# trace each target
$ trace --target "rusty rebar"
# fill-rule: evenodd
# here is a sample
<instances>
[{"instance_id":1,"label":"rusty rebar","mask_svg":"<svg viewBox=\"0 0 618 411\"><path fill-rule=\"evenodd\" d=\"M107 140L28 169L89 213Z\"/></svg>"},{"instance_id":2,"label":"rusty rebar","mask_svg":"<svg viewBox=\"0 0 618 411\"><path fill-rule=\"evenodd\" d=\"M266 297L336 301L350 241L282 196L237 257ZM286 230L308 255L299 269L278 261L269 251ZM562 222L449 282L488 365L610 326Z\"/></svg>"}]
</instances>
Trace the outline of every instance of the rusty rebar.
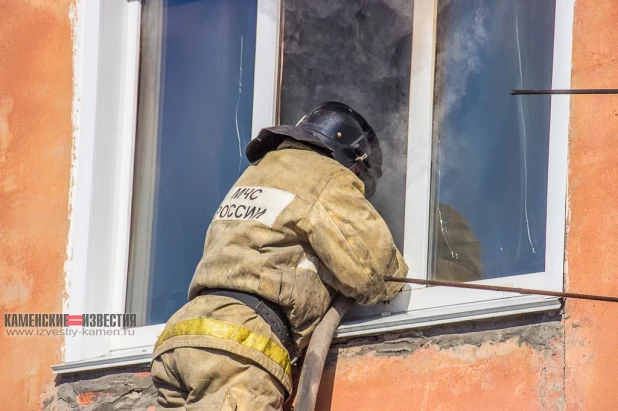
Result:
<instances>
[{"instance_id":1,"label":"rusty rebar","mask_svg":"<svg viewBox=\"0 0 618 411\"><path fill-rule=\"evenodd\" d=\"M511 95L562 95L585 94L618 94L618 89L546 89L548 90L540 89L511 89L510 92Z\"/></svg>"},{"instance_id":2,"label":"rusty rebar","mask_svg":"<svg viewBox=\"0 0 618 411\"><path fill-rule=\"evenodd\" d=\"M437 286L453 287L457 288L474 289L493 291L509 292L530 295L540 295L564 298L571 298L589 300L611 302L618 302L618 297L605 296L576 293L542 290L522 288L490 285L449 281L427 280L408 278L399 278L387 276L384 281L409 283L422 285Z\"/></svg>"}]
</instances>

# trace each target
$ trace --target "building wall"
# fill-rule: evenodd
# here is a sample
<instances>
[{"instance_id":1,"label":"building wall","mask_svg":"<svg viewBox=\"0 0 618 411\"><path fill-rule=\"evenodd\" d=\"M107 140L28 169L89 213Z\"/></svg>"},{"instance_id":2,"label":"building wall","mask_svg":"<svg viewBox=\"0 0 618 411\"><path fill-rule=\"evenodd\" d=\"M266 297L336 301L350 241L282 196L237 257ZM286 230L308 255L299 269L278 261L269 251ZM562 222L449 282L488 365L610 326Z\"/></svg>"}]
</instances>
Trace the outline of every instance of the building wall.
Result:
<instances>
[{"instance_id":1,"label":"building wall","mask_svg":"<svg viewBox=\"0 0 618 411\"><path fill-rule=\"evenodd\" d=\"M426 410L551 410L564 408L563 383L564 355L563 346L563 325L557 312L550 315L535 315L418 330L398 335L393 334L378 338L373 341L367 339L348 343L332 350L320 389L320 400L316 409L355 410L401 410L405 409Z\"/></svg>"},{"instance_id":2,"label":"building wall","mask_svg":"<svg viewBox=\"0 0 618 411\"><path fill-rule=\"evenodd\" d=\"M21 312L62 312L63 294L65 289L64 268L68 230L68 206L72 144L72 125L73 75L71 26L69 18L70 0L0 0L0 310L2 314ZM46 336L7 337L3 328L0 335L0 349L2 361L0 376L0 408L7 410L31 410L39 408L42 400L53 393L55 382L49 366L62 360L62 338Z\"/></svg>"},{"instance_id":3,"label":"building wall","mask_svg":"<svg viewBox=\"0 0 618 411\"><path fill-rule=\"evenodd\" d=\"M618 400L618 361L615 332L618 305L569 299L561 313L544 313L423 329L340 342L331 349L320 392L319 409L377 410L382 409L461 410L495 409L516 410L556 409L583 410L612 410ZM3 312L61 312L65 286L63 265L66 259L72 134L72 43L69 17L70 1L0 0L0 307ZM618 96L574 96L571 101L569 164L569 200L565 280L569 291L618 295L616 276L618 240L618 190L615 180L618 152ZM76 374L55 379L49 366L62 360L62 340L51 337L8 337L0 335L3 364L0 378L2 409L152 409L155 393L146 367ZM617 87L618 3L614 0L580 0L576 3L573 54L573 87Z\"/></svg>"},{"instance_id":4,"label":"building wall","mask_svg":"<svg viewBox=\"0 0 618 411\"><path fill-rule=\"evenodd\" d=\"M618 188L616 182L618 159L618 95L573 97L571 101L569 184L569 231L567 237L567 287L573 291L618 296L618 255L616 251L618 244ZM571 300L566 304L565 327L566 365L565 372L566 398L569 409L611 410L617 407L618 362L615 327L618 316L618 304L599 303ZM574 88L618 88L618 57L615 52L618 46L618 2L613 0L591 1L579 0L576 6L574 34L572 84Z\"/></svg>"}]
</instances>

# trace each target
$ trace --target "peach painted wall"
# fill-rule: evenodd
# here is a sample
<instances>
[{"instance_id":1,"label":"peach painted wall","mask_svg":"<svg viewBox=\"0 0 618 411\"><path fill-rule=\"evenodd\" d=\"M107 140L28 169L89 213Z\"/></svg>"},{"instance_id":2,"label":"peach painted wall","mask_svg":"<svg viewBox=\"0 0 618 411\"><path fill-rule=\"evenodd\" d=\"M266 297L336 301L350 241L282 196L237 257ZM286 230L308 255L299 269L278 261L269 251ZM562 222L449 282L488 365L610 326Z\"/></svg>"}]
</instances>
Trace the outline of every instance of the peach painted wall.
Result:
<instances>
[{"instance_id":1,"label":"peach painted wall","mask_svg":"<svg viewBox=\"0 0 618 411\"><path fill-rule=\"evenodd\" d=\"M481 331L464 331L425 338L414 335L388 336L378 343L364 342L356 347L343 347L336 350L336 360L326 368L320 391L319 410L456 410L514 410L563 410L563 342L560 322L550 325L527 325L513 328L505 333L485 329ZM524 336L531 331L536 338L528 342Z\"/></svg>"},{"instance_id":2,"label":"peach painted wall","mask_svg":"<svg viewBox=\"0 0 618 411\"><path fill-rule=\"evenodd\" d=\"M68 206L72 144L72 123L73 75L71 25L69 18L70 0L0 0L0 310L2 314L13 312L38 312L61 313L65 287L64 268L68 230ZM61 361L61 337L7 337L2 324L0 338L0 408L4 410L24 410L39 409L42 399L48 397L55 387L50 365Z\"/></svg>"},{"instance_id":3,"label":"peach painted wall","mask_svg":"<svg viewBox=\"0 0 618 411\"><path fill-rule=\"evenodd\" d=\"M463 326L450 326L349 342L333 348L322 384L319 409L354 410L414 409L419 410L535 410L539 409L614 410L618 401L618 367L617 338L618 305L569 300L562 317L541 316L503 319ZM72 44L69 16L71 0L0 0L0 312L61 312L65 288L63 267L66 257L72 137ZM567 288L572 291L618 295L618 184L618 96L576 96L571 99L569 185L569 230L567 236ZM43 400L53 396L55 382L50 366L62 360L62 339L50 337L7 337L0 333L0 409L41 409ZM573 87L618 87L618 0L580 0L576 1L573 54Z\"/></svg>"},{"instance_id":4,"label":"peach painted wall","mask_svg":"<svg viewBox=\"0 0 618 411\"><path fill-rule=\"evenodd\" d=\"M569 187L570 227L567 246L568 276L568 288L587 293L618 295L618 95L608 96L582 96L571 99ZM566 308L569 317L565 321L566 353L566 396L569 409L612 410L618 408L618 304L594 303L570 300ZM579 0L576 6L574 34L572 85L578 88L618 88L618 0Z\"/></svg>"}]
</instances>

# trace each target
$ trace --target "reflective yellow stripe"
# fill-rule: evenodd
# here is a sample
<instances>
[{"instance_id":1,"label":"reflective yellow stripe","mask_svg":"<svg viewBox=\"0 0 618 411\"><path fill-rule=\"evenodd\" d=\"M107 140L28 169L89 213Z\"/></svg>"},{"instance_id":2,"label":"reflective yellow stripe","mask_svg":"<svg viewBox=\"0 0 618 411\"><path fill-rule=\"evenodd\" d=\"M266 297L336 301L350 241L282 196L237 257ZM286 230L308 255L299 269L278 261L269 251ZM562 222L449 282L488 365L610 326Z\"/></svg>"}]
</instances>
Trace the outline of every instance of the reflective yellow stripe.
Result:
<instances>
[{"instance_id":1,"label":"reflective yellow stripe","mask_svg":"<svg viewBox=\"0 0 618 411\"><path fill-rule=\"evenodd\" d=\"M287 351L277 342L263 335L254 332L242 326L232 324L217 320L206 318L196 318L179 322L165 329L158 339L155 348L166 340L172 337L186 335L204 335L233 341L239 344L256 350L261 352L283 368L286 374L291 375L291 364Z\"/></svg>"}]
</instances>

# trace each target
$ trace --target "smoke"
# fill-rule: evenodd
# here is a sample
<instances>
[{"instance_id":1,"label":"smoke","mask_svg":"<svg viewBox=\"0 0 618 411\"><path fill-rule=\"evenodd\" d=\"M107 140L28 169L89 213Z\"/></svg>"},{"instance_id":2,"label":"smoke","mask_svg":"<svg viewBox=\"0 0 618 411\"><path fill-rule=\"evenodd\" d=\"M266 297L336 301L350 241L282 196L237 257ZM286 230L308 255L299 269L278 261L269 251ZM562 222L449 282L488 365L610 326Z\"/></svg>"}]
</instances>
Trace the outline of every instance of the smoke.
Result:
<instances>
[{"instance_id":1,"label":"smoke","mask_svg":"<svg viewBox=\"0 0 618 411\"><path fill-rule=\"evenodd\" d=\"M551 76L555 6L555 1L531 2L524 0L450 0L440 3L438 18L438 42L434 122L435 145L434 186L435 198L457 209L467 220L474 234L483 246L482 258L486 277L515 274L544 269L543 249L545 232L547 164L550 100L513 98L507 93L510 88L551 88ZM434 222L433 234L438 233Z\"/></svg>"},{"instance_id":2,"label":"smoke","mask_svg":"<svg viewBox=\"0 0 618 411\"><path fill-rule=\"evenodd\" d=\"M286 0L285 5L285 21L281 105L281 124L294 124L304 114L319 103L330 100L339 101L349 105L361 113L373 127L380 139L384 156L383 177L379 180L377 194L370 200L386 220L398 246L402 248L407 158L408 110L413 2L405 0L368 0L364 1L334 0L317 0L309 2L298 0Z\"/></svg>"},{"instance_id":3,"label":"smoke","mask_svg":"<svg viewBox=\"0 0 618 411\"><path fill-rule=\"evenodd\" d=\"M434 115L434 122L441 124L445 117L460 106L461 101L467 90L467 83L470 76L481 71L480 51L487 45L489 38L486 26L486 21L488 14L486 7L479 1L472 1L467 4L469 15L464 18L452 16L451 7L453 0L439 1L438 18L438 49L436 65L436 83L438 87L436 94L440 99ZM451 24L456 17L458 24Z\"/></svg>"},{"instance_id":4,"label":"smoke","mask_svg":"<svg viewBox=\"0 0 618 411\"><path fill-rule=\"evenodd\" d=\"M438 13L437 46L435 89L434 129L437 140L435 144L434 188L436 199L449 202L448 193L440 193L440 176L446 173L456 176L466 169L465 158L462 154L470 151L470 145L475 140L473 137L463 138L458 130L454 130L447 118L461 107L462 102L468 91L468 82L470 77L482 71L481 53L490 40L487 29L488 9L482 0L468 1L462 14L461 3L453 0L444 0L439 3ZM469 173L473 172L467 167Z\"/></svg>"},{"instance_id":5,"label":"smoke","mask_svg":"<svg viewBox=\"0 0 618 411\"><path fill-rule=\"evenodd\" d=\"M448 221L444 221L441 208L453 206L460 212L458 200L451 197L452 193L441 188L442 179L456 180L461 184L461 179L475 174L470 166L466 167L468 159L466 153L470 153L475 136L463 136L460 130L455 129L449 120L451 115L462 107L462 103L468 92L470 78L482 70L481 52L490 39L486 27L488 11L482 0L472 0L467 2L463 11L461 1L445 0L438 3L437 46L434 99L436 103L434 107L434 160L432 182L435 201L432 207L432 216L430 229L432 241L431 250L433 267L440 252L440 238L444 239L453 259L459 259L458 255L454 254L449 244ZM468 192L471 199L475 193Z\"/></svg>"}]
</instances>

